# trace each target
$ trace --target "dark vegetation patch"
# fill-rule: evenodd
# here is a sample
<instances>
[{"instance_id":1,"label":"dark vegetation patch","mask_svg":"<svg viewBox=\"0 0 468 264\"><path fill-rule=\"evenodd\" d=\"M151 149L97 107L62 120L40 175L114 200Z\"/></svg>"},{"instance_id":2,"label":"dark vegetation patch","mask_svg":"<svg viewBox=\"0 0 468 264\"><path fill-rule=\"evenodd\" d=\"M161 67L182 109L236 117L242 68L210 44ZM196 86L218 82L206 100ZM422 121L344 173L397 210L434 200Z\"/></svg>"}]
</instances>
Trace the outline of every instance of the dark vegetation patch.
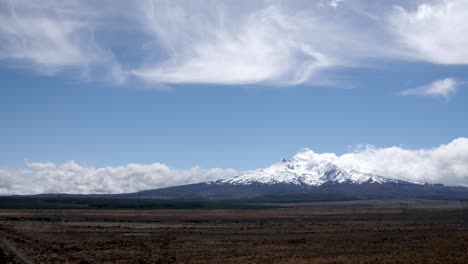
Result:
<instances>
[{"instance_id":1,"label":"dark vegetation patch","mask_svg":"<svg viewBox=\"0 0 468 264\"><path fill-rule=\"evenodd\" d=\"M5 264L13 264L17 263L14 257L11 253L6 251L1 247L0 248L0 263Z\"/></svg>"},{"instance_id":2,"label":"dark vegetation patch","mask_svg":"<svg viewBox=\"0 0 468 264\"><path fill-rule=\"evenodd\" d=\"M118 209L152 210L159 209L259 209L273 207L257 204L253 204L248 201L243 202L239 201L205 201L163 200L144 198L79 198L57 197L33 197L0 197L0 209L101 209L105 210Z\"/></svg>"}]
</instances>

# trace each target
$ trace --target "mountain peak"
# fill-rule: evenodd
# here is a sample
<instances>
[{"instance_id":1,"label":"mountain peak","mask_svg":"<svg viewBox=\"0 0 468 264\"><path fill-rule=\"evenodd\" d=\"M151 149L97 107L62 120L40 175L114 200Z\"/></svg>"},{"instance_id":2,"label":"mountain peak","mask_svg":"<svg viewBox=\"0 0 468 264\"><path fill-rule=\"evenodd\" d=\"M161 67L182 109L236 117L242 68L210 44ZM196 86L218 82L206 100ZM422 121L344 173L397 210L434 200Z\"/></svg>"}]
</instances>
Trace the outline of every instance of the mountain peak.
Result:
<instances>
[{"instance_id":1,"label":"mountain peak","mask_svg":"<svg viewBox=\"0 0 468 264\"><path fill-rule=\"evenodd\" d=\"M308 159L295 157L291 159L283 159L279 162L265 168L246 172L233 178L214 181L213 183L222 184L244 185L257 184L291 184L305 186L319 186L331 183L347 183L360 184L368 182L373 183L397 182L398 181L367 172L353 169L345 169L338 166L331 161L327 160Z\"/></svg>"}]
</instances>

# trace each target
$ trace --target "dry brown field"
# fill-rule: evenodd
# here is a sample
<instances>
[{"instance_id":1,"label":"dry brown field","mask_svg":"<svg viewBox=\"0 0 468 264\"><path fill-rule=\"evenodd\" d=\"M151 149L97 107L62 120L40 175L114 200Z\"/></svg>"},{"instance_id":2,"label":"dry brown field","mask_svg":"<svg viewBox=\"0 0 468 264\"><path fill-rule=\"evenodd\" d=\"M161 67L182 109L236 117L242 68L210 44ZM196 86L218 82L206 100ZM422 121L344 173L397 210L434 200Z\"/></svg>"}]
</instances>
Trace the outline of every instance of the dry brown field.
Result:
<instances>
[{"instance_id":1,"label":"dry brown field","mask_svg":"<svg viewBox=\"0 0 468 264\"><path fill-rule=\"evenodd\" d=\"M361 201L305 204L283 204L280 208L236 210L35 210L0 209L0 263L224 263L409 263L468 263L468 212L457 202L413 201Z\"/></svg>"}]
</instances>

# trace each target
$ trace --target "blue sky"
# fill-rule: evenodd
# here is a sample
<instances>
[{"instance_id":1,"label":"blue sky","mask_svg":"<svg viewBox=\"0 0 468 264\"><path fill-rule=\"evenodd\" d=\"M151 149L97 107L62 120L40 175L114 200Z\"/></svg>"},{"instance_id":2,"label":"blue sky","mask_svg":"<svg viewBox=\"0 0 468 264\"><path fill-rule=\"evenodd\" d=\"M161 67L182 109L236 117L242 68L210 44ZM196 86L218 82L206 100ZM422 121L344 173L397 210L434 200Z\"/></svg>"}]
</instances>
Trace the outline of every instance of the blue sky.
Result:
<instances>
[{"instance_id":1,"label":"blue sky","mask_svg":"<svg viewBox=\"0 0 468 264\"><path fill-rule=\"evenodd\" d=\"M133 3L122 1L66 1L4 1L0 2L0 147L0 167L12 169L32 168L31 162L66 164L70 161L95 168L158 163L173 168L233 168L238 171L259 168L308 148L320 153L331 152L341 155L369 144L378 148L399 147L410 150L431 149L468 135L468 84L468 25L468 2L461 0L394 1L305 1L248 1L140 1Z\"/></svg>"},{"instance_id":2,"label":"blue sky","mask_svg":"<svg viewBox=\"0 0 468 264\"><path fill-rule=\"evenodd\" d=\"M425 148L439 145L468 134L468 125L466 121L468 94L462 90L448 102L435 98L399 96L400 90L429 82L437 75L444 76L446 70L428 65L397 65L405 69L397 74L393 69L377 70L347 70L340 74L349 78L355 87L350 88L303 85L295 87L272 88L265 86L224 87L217 85L178 85L167 91L152 90L147 87L113 87L108 84L81 81L59 76L48 77L32 75L26 72L2 68L2 82L0 115L4 128L1 132L0 142L3 147L0 160L3 166L21 165L25 160L63 162L70 159L99 166L133 163L147 163L157 161L176 167L189 167L197 164L206 167L231 167L241 169L251 169L264 166L283 157L290 157L302 148L310 148L320 152L331 152L342 153L349 151L349 145L370 144L382 147L400 145L410 148ZM416 67L430 76L420 76L416 73L408 73L407 68Z\"/></svg>"}]
</instances>

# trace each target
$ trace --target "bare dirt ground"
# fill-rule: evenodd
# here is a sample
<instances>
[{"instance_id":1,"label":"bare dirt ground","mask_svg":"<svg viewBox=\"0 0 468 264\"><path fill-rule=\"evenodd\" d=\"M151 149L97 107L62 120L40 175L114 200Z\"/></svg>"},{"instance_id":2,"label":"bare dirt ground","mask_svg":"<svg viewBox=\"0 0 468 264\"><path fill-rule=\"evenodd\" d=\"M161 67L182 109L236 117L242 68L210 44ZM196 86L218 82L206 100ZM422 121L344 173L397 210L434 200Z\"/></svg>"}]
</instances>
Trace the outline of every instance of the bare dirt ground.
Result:
<instances>
[{"instance_id":1,"label":"bare dirt ground","mask_svg":"<svg viewBox=\"0 0 468 264\"><path fill-rule=\"evenodd\" d=\"M155 210L151 211L131 210L0 210L0 263L207 263L443 263L468 263L468 219L466 210L456 202L386 201L346 202L286 205L282 208L254 210Z\"/></svg>"}]
</instances>

